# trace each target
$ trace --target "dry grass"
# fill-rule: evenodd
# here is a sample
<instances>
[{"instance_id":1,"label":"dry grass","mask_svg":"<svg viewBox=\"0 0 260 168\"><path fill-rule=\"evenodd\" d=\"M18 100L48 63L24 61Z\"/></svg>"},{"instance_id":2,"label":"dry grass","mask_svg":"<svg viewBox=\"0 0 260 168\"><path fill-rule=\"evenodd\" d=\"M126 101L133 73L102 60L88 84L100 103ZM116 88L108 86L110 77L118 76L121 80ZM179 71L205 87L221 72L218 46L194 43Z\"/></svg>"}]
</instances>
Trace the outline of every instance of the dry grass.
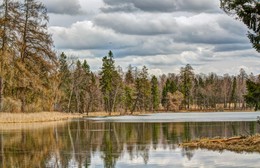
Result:
<instances>
[{"instance_id":1,"label":"dry grass","mask_svg":"<svg viewBox=\"0 0 260 168\"><path fill-rule=\"evenodd\" d=\"M246 136L241 136L229 138L216 138L210 139L206 138L189 142L187 143L180 144L181 147L196 148L208 149L213 150L217 150L221 151L224 150L228 150L238 152L260 152L260 134L255 134L257 135L250 136L244 137Z\"/></svg>"},{"instance_id":2,"label":"dry grass","mask_svg":"<svg viewBox=\"0 0 260 168\"><path fill-rule=\"evenodd\" d=\"M109 116L109 114L105 112L91 112L87 115L88 114L69 113L55 112L38 112L36 113L0 113L0 124L9 123L25 123L44 122L57 121L66 120L74 118L91 117L102 117ZM130 113L126 113L114 112L110 115L112 116L127 115L131 115ZM146 114L143 112L134 112L133 116L134 115Z\"/></svg>"},{"instance_id":3,"label":"dry grass","mask_svg":"<svg viewBox=\"0 0 260 168\"><path fill-rule=\"evenodd\" d=\"M0 123L24 123L41 122L58 121L62 120L66 120L74 118L80 118L84 115L79 114L75 114L56 112L41 112L37 113L0 113Z\"/></svg>"},{"instance_id":4,"label":"dry grass","mask_svg":"<svg viewBox=\"0 0 260 168\"><path fill-rule=\"evenodd\" d=\"M62 121L57 121L43 122L39 122L23 123L0 123L0 131L6 131L23 130L35 130L40 129L51 128L64 125L68 122L65 120L60 120Z\"/></svg>"}]
</instances>

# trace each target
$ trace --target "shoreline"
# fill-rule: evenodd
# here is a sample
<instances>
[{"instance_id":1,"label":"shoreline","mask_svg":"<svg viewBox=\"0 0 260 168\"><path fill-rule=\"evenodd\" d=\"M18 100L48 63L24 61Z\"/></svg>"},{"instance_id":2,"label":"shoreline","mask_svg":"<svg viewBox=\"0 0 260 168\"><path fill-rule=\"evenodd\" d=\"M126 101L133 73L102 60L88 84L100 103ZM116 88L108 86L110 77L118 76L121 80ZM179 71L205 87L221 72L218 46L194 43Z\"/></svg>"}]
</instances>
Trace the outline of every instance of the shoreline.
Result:
<instances>
[{"instance_id":1,"label":"shoreline","mask_svg":"<svg viewBox=\"0 0 260 168\"><path fill-rule=\"evenodd\" d=\"M255 134L257 135L243 136L239 136L228 138L204 138L197 140L195 140L188 142L180 144L179 146L183 148L198 149L204 149L216 151L221 151L226 150L239 153L242 152L256 152L260 153L260 134Z\"/></svg>"},{"instance_id":2,"label":"shoreline","mask_svg":"<svg viewBox=\"0 0 260 168\"><path fill-rule=\"evenodd\" d=\"M77 113L54 112L45 112L25 113L16 113L0 112L0 124L13 123L26 123L45 122L58 121L87 117L99 117L120 116L134 116L150 114L159 113L204 113L207 111L184 111L174 112L158 111L156 112L135 112L132 114L129 112L125 113L119 112L112 112L111 115L107 115L109 114L105 112L92 112L88 113L88 115L85 113L81 114ZM250 113L255 111L232 111L235 112L246 112ZM222 111L223 113L228 112L232 112L230 111ZM208 112L211 113L215 113L213 112Z\"/></svg>"},{"instance_id":3,"label":"shoreline","mask_svg":"<svg viewBox=\"0 0 260 168\"><path fill-rule=\"evenodd\" d=\"M0 113L0 124L17 123L30 123L45 122L60 121L67 120L75 118L81 118L84 116L81 114L66 113L58 112L37 112L33 113Z\"/></svg>"}]
</instances>

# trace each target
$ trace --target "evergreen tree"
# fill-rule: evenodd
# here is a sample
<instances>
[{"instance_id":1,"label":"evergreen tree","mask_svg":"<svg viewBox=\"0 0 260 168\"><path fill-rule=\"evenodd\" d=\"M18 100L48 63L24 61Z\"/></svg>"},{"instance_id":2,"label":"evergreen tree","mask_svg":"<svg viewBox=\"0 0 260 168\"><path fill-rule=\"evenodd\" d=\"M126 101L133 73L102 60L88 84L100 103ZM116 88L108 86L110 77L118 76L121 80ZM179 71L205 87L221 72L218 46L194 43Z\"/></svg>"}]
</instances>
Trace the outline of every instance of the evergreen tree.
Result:
<instances>
[{"instance_id":1,"label":"evergreen tree","mask_svg":"<svg viewBox=\"0 0 260 168\"><path fill-rule=\"evenodd\" d=\"M128 69L125 75L125 83L128 85L130 85L134 83L133 68L130 64L128 67Z\"/></svg>"},{"instance_id":2,"label":"evergreen tree","mask_svg":"<svg viewBox=\"0 0 260 168\"><path fill-rule=\"evenodd\" d=\"M158 110L159 104L160 100L159 102L159 94L158 85L158 81L156 77L157 76L152 76L151 83L151 93L152 107L152 111L154 111Z\"/></svg>"},{"instance_id":3,"label":"evergreen tree","mask_svg":"<svg viewBox=\"0 0 260 168\"><path fill-rule=\"evenodd\" d=\"M192 65L187 64L184 68L182 67L181 69L180 76L182 84L181 83L182 88L182 92L184 95L184 102L185 108L189 109L191 97L193 84L193 80L194 76L193 69L191 66Z\"/></svg>"},{"instance_id":4,"label":"evergreen tree","mask_svg":"<svg viewBox=\"0 0 260 168\"><path fill-rule=\"evenodd\" d=\"M59 70L58 68L59 76L59 89L61 93L59 100L60 100L60 103L62 110L67 111L68 109L68 105L70 92L71 80L71 73L69 69L69 66L67 61L67 57L64 52L62 52L59 59Z\"/></svg>"},{"instance_id":5,"label":"evergreen tree","mask_svg":"<svg viewBox=\"0 0 260 168\"><path fill-rule=\"evenodd\" d=\"M247 80L246 83L247 88L248 92L245 96L245 99L246 101L249 106L254 106L255 111L259 110L260 108L260 84L252 81L251 80Z\"/></svg>"},{"instance_id":6,"label":"evergreen tree","mask_svg":"<svg viewBox=\"0 0 260 168\"><path fill-rule=\"evenodd\" d=\"M124 108L126 113L127 111L132 109L133 104L134 88L135 90L134 86L134 82L133 67L130 65L129 64L127 71L125 75L125 79L124 92L124 103L125 107Z\"/></svg>"},{"instance_id":7,"label":"evergreen tree","mask_svg":"<svg viewBox=\"0 0 260 168\"><path fill-rule=\"evenodd\" d=\"M138 73L137 77L135 81L135 87L136 91L135 96L133 108L132 107L131 113L132 113L137 109L140 111L144 111L149 109L150 105L151 88L150 83L148 79L148 69L144 66L143 65L142 71Z\"/></svg>"},{"instance_id":8,"label":"evergreen tree","mask_svg":"<svg viewBox=\"0 0 260 168\"><path fill-rule=\"evenodd\" d=\"M260 52L260 6L260 2L256 0L220 0L221 2L221 6L224 11L229 14L232 15L236 14L241 21L252 31L248 32L248 36L254 48L259 52Z\"/></svg>"},{"instance_id":9,"label":"evergreen tree","mask_svg":"<svg viewBox=\"0 0 260 168\"><path fill-rule=\"evenodd\" d=\"M101 92L103 93L103 97L105 106L105 111L109 113L110 116L111 114L111 113L115 106L117 95L121 79L119 74L115 68L114 62L113 55L112 51L109 51L108 56L103 57L102 62L103 60L102 69L99 76L101 76L100 81Z\"/></svg>"}]
</instances>

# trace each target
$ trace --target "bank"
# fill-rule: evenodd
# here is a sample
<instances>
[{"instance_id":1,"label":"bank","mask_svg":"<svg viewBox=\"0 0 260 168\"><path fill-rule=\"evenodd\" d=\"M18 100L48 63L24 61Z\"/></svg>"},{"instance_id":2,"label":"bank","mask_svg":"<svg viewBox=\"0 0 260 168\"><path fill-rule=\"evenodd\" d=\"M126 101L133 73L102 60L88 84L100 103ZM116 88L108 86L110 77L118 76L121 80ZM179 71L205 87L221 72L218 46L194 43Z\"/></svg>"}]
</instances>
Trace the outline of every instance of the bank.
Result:
<instances>
[{"instance_id":1,"label":"bank","mask_svg":"<svg viewBox=\"0 0 260 168\"><path fill-rule=\"evenodd\" d=\"M196 148L205 149L221 151L226 150L237 152L259 152L260 154L260 134L255 134L257 135L243 136L239 136L228 138L211 138L213 139L208 138L204 138L196 140L193 140L193 141L180 144L181 147L183 148L198 149Z\"/></svg>"}]
</instances>

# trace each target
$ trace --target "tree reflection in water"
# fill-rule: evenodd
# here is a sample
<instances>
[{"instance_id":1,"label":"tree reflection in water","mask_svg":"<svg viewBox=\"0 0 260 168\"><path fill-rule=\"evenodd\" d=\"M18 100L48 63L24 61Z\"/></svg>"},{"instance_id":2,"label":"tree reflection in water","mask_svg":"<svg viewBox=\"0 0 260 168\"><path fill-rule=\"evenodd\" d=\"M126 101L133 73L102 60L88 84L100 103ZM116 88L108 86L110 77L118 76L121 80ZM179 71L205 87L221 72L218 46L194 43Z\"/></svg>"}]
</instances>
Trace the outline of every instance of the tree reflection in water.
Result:
<instances>
[{"instance_id":1,"label":"tree reflection in water","mask_svg":"<svg viewBox=\"0 0 260 168\"><path fill-rule=\"evenodd\" d=\"M163 149L174 150L177 148L179 143L200 137L210 137L221 136L228 137L243 134L260 132L259 125L253 122L238 122L194 123L108 123L94 122L86 120L77 120L79 121L70 122L64 125L56 126L49 128L33 130L24 130L8 132L2 132L0 136L0 145L1 150L0 157L0 163L1 167L86 167L90 166L94 155L98 155L103 161L104 167L115 167L118 160L129 154L130 159L138 158L142 158L144 164L148 164L151 150ZM184 158L192 159L195 151L191 151L183 148L181 152Z\"/></svg>"}]
</instances>

